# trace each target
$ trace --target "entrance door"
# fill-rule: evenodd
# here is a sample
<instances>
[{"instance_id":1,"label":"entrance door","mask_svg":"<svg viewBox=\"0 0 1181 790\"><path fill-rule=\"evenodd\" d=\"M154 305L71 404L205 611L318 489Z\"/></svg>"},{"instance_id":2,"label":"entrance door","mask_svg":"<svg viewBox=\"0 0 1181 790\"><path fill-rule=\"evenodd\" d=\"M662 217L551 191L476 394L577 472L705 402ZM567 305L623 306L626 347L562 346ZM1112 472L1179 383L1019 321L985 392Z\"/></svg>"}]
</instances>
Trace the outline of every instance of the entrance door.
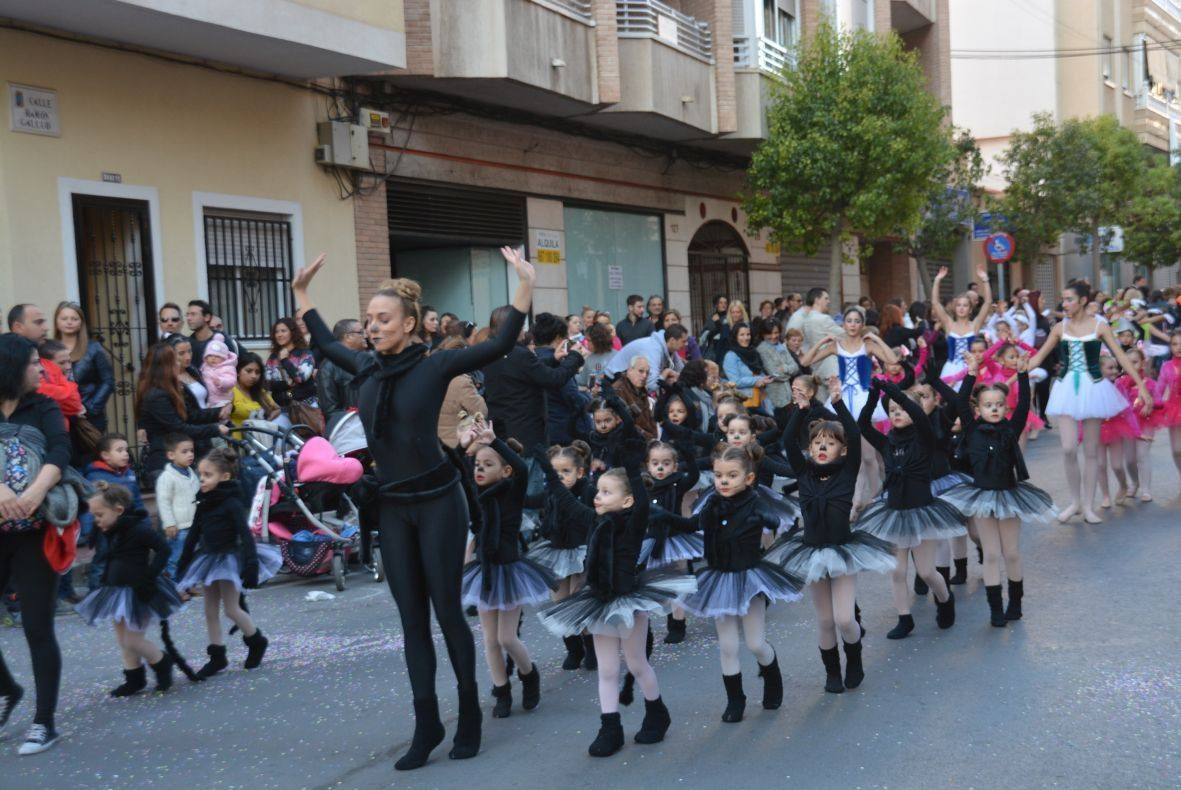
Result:
<instances>
[{"instance_id":1,"label":"entrance door","mask_svg":"<svg viewBox=\"0 0 1181 790\"><path fill-rule=\"evenodd\" d=\"M136 426L133 405L138 372L155 332L153 317L155 313L148 206L146 202L74 195L73 208L81 301L89 328L91 342L100 342L111 356L115 379L114 393L107 405L108 429L135 440Z\"/></svg>"},{"instance_id":2,"label":"entrance door","mask_svg":"<svg viewBox=\"0 0 1181 790\"><path fill-rule=\"evenodd\" d=\"M740 300L751 311L749 296L749 258L745 245L737 231L725 222L714 220L701 226L691 241L688 250L691 307L695 331L699 335L712 313L716 296L725 295L729 301Z\"/></svg>"}]
</instances>

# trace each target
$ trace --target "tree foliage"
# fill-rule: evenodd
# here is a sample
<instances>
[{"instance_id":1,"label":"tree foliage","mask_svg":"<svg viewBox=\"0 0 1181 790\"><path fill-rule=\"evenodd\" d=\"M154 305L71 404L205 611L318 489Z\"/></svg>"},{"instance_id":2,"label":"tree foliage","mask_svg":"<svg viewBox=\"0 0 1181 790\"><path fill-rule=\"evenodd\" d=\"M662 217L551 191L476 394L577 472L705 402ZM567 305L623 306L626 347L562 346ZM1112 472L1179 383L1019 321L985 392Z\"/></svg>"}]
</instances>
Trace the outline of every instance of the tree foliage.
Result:
<instances>
[{"instance_id":1,"label":"tree foliage","mask_svg":"<svg viewBox=\"0 0 1181 790\"><path fill-rule=\"evenodd\" d=\"M1160 164L1147 170L1142 188L1128 203L1122 223L1124 231L1124 256L1134 263L1152 268L1174 265L1181 257L1181 170L1174 166Z\"/></svg>"}]
</instances>

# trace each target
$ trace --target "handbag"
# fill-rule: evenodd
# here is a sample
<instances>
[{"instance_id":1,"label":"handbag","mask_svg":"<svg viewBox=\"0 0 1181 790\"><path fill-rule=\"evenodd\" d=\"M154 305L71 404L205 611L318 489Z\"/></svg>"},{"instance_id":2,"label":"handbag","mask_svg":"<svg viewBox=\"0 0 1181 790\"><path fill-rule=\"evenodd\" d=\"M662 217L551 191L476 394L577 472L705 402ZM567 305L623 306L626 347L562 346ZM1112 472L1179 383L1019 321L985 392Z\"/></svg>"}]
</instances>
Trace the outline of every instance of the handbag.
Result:
<instances>
[{"instance_id":1,"label":"handbag","mask_svg":"<svg viewBox=\"0 0 1181 790\"><path fill-rule=\"evenodd\" d=\"M65 574L72 565L77 555L77 541L79 530L79 524L76 520L67 526L58 528L48 524L44 531L43 546L43 552L49 564L57 574Z\"/></svg>"},{"instance_id":2,"label":"handbag","mask_svg":"<svg viewBox=\"0 0 1181 790\"><path fill-rule=\"evenodd\" d=\"M287 414L293 425L305 425L312 429L317 435L322 435L324 431L324 419L320 409L298 400L293 400L287 408Z\"/></svg>"},{"instance_id":3,"label":"handbag","mask_svg":"<svg viewBox=\"0 0 1181 790\"><path fill-rule=\"evenodd\" d=\"M763 399L763 387L756 387L758 386L752 388L752 396L743 402L743 406L748 409L753 408L758 408L761 406Z\"/></svg>"}]
</instances>

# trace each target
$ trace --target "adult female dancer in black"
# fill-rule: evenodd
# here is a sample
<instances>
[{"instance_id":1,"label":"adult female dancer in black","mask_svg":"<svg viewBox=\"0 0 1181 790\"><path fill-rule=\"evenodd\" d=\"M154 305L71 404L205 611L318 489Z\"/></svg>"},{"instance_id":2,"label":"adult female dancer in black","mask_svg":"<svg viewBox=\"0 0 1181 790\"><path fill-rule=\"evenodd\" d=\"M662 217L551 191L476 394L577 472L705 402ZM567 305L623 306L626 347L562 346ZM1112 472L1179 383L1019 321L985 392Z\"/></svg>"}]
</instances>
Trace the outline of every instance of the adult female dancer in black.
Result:
<instances>
[{"instance_id":1,"label":"adult female dancer in black","mask_svg":"<svg viewBox=\"0 0 1181 790\"><path fill-rule=\"evenodd\" d=\"M531 302L535 270L517 251L507 247L500 250L520 281L508 316L491 340L466 348L426 354L427 347L415 339L420 324L420 285L402 278L373 295L366 312L367 333L377 355L353 351L337 342L309 298L307 288L324 263L324 255L297 273L291 287L315 343L333 363L356 376L359 411L375 466L380 500L380 543L388 581L400 614L404 635L406 661L414 698L416 728L409 751L394 765L399 771L421 767L445 735L435 692L436 658L430 631L430 610L433 605L458 682L459 715L451 759L473 758L480 750L481 716L475 670L475 645L461 605L461 578L470 517L458 470L443 452L436 431L442 397L451 378L478 369L513 349Z\"/></svg>"}]
</instances>

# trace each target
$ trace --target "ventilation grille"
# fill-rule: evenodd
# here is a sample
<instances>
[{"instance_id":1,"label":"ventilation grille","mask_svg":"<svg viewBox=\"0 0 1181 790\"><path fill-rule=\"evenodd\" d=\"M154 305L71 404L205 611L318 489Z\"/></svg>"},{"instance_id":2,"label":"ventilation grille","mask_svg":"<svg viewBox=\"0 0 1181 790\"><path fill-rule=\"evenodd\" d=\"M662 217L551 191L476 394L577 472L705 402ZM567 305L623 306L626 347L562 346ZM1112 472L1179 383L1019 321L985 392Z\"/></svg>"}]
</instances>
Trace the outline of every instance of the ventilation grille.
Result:
<instances>
[{"instance_id":1,"label":"ventilation grille","mask_svg":"<svg viewBox=\"0 0 1181 790\"><path fill-rule=\"evenodd\" d=\"M526 238L526 204L524 196L391 181L387 189L389 234L463 239L494 244L519 244Z\"/></svg>"}]
</instances>

